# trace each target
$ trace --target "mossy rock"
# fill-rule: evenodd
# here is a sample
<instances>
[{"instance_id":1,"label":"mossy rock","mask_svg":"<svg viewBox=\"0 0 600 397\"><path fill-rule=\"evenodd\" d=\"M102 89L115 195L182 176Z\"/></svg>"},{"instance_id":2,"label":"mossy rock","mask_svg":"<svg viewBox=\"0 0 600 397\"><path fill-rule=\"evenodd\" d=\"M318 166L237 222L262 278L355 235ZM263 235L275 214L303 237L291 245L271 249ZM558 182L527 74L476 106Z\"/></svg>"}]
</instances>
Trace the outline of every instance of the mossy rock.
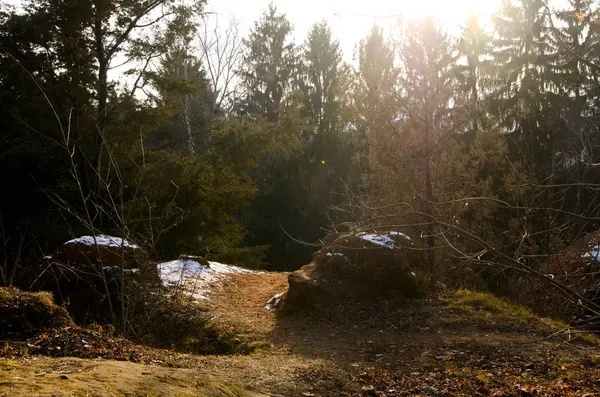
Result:
<instances>
[{"instance_id":1,"label":"mossy rock","mask_svg":"<svg viewBox=\"0 0 600 397\"><path fill-rule=\"evenodd\" d=\"M47 292L25 292L15 288L0 288L0 332L0 339L6 339L23 340L36 335L50 329L74 325L73 321L65 309L55 304L52 295Z\"/></svg>"},{"instance_id":2,"label":"mossy rock","mask_svg":"<svg viewBox=\"0 0 600 397\"><path fill-rule=\"evenodd\" d=\"M343 239L345 246L326 247L314 254L312 263L289 275L288 280L289 288L281 313L287 313L301 309L317 308L337 303L381 300L414 299L427 297L426 283L411 266L411 255L415 255L411 250L382 248L355 236L349 236Z\"/></svg>"}]
</instances>

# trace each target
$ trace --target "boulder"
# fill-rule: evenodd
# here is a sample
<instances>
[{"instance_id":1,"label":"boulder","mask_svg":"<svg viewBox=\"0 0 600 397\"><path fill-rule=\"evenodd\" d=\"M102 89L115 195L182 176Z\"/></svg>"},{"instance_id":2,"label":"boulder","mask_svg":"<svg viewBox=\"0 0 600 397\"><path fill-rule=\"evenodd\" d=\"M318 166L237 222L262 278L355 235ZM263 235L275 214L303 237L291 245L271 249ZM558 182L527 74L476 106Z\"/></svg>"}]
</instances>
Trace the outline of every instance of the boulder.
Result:
<instances>
[{"instance_id":1,"label":"boulder","mask_svg":"<svg viewBox=\"0 0 600 397\"><path fill-rule=\"evenodd\" d=\"M144 258L144 251L138 246L126 240L116 237L104 235L97 236L84 236L67 241L62 245L52 257L53 260L66 264L71 264L84 265L88 264L95 265L101 265L107 267L137 268Z\"/></svg>"},{"instance_id":2,"label":"boulder","mask_svg":"<svg viewBox=\"0 0 600 397\"><path fill-rule=\"evenodd\" d=\"M398 232L379 233L375 232L329 238L330 244L314 254L312 263L291 274L288 279L289 288L284 306L285 311L301 308L314 308L337 302L378 299L411 298L424 296L424 284L418 276L421 260L421 251L412 249L414 244L409 236Z\"/></svg>"},{"instance_id":3,"label":"boulder","mask_svg":"<svg viewBox=\"0 0 600 397\"><path fill-rule=\"evenodd\" d=\"M312 308L320 306L331 301L331 291L326 280L323 280L317 273L316 264L313 263L305 266L288 276L288 289L283 306L287 311L298 308Z\"/></svg>"},{"instance_id":4,"label":"boulder","mask_svg":"<svg viewBox=\"0 0 600 397\"><path fill-rule=\"evenodd\" d=\"M273 296L266 304L264 308L269 311L276 311L282 308L282 307L287 295L287 292L279 292Z\"/></svg>"},{"instance_id":5,"label":"boulder","mask_svg":"<svg viewBox=\"0 0 600 397\"><path fill-rule=\"evenodd\" d=\"M34 277L26 276L27 288L51 291L58 303L65 303L74 319L79 323L98 322L107 322L111 320L110 307L117 310L123 297L143 285L154 284L159 285L160 281L156 265L145 260L145 252L139 246L121 238L104 235L94 236L84 236L70 240L61 245L52 256L45 257L42 262L29 267L37 272Z\"/></svg>"}]
</instances>

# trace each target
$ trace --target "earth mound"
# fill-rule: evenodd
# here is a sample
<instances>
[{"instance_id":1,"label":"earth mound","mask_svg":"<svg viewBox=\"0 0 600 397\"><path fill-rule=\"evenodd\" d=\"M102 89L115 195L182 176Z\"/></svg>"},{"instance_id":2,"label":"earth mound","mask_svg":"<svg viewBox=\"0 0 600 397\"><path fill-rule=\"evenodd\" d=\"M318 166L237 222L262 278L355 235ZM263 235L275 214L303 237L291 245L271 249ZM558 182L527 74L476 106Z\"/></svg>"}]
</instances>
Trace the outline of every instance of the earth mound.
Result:
<instances>
[{"instance_id":1,"label":"earth mound","mask_svg":"<svg viewBox=\"0 0 600 397\"><path fill-rule=\"evenodd\" d=\"M25 292L15 288L0 288L0 339L23 340L51 329L69 326L73 325L73 321L65 309L55 304L51 294L47 292Z\"/></svg>"}]
</instances>

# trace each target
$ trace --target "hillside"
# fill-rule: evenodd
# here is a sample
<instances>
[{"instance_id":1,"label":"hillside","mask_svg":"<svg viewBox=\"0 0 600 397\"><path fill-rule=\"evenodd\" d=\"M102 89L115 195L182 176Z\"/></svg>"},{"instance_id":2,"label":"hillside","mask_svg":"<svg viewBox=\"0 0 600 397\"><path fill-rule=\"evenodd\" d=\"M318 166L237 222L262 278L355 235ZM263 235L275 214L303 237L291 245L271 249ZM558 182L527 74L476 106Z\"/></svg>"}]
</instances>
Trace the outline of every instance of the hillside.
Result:
<instances>
[{"instance_id":1,"label":"hillside","mask_svg":"<svg viewBox=\"0 0 600 397\"><path fill-rule=\"evenodd\" d=\"M255 351L247 355L209 356L188 355L165 350L141 348L139 363L93 359L56 358L29 355L25 352L7 354L9 346L5 347L0 366L0 396L47 395L154 395L177 396L196 395L219 396L437 396L441 395L484 396L593 396L600 392L600 354L598 340L565 329L560 323L538 317L524 308L512 305L492 296L463 290L443 293L439 299L338 305L314 312L279 316L262 308L268 298L285 288L287 274L228 274L222 282L212 286L205 303L219 329L233 338L245 338Z\"/></svg>"}]
</instances>

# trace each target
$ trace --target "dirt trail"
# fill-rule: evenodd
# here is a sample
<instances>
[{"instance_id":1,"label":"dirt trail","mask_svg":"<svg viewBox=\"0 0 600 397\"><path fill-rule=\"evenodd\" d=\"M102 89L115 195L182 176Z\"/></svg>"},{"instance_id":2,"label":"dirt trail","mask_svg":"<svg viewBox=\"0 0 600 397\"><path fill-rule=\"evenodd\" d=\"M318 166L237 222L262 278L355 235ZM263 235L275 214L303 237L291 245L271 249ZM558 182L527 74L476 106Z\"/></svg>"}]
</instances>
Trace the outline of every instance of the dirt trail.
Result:
<instances>
[{"instance_id":1,"label":"dirt trail","mask_svg":"<svg viewBox=\"0 0 600 397\"><path fill-rule=\"evenodd\" d=\"M276 325L276 317L274 313L265 309L266 304L277 292L287 291L287 273L270 273L266 274L233 274L228 276L225 282L219 284L212 290L208 304L217 318L234 323L252 332L263 333L269 333Z\"/></svg>"},{"instance_id":2,"label":"dirt trail","mask_svg":"<svg viewBox=\"0 0 600 397\"><path fill-rule=\"evenodd\" d=\"M53 385L65 386L64 395L87 395L126 395L288 396L434 396L445 395L466 396L485 395L508 396L589 396L600 395L600 357L597 342L565 343L564 334L548 338L559 326L496 298L470 293L441 300L340 305L318 312L278 317L263 306L276 293L286 289L287 274L233 274L211 290L207 304L215 319L255 338L260 347L250 355L226 356L178 355L156 366L93 360L48 359L6 361L0 372L0 396L48 395ZM77 367L67 380L61 380L58 372L46 369L63 365Z\"/></svg>"}]
</instances>

